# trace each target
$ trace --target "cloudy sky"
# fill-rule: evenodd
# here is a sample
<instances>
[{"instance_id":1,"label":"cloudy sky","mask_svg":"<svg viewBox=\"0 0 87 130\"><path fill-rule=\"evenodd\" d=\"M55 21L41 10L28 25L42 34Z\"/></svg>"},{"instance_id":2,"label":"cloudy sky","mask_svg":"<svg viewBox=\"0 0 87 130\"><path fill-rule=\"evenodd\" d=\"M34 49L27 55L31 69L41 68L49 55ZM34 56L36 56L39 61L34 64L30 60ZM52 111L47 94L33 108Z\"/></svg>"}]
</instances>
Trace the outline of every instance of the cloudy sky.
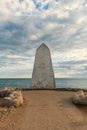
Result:
<instances>
[{"instance_id":1,"label":"cloudy sky","mask_svg":"<svg viewBox=\"0 0 87 130\"><path fill-rule=\"evenodd\" d=\"M53 65L54 70L55 74L55 77L87 77L87 0L0 0L0 78L4 78L25 77L31 77L33 68L35 53L37 47L42 43L46 43L49 48L50 48Z\"/></svg>"}]
</instances>

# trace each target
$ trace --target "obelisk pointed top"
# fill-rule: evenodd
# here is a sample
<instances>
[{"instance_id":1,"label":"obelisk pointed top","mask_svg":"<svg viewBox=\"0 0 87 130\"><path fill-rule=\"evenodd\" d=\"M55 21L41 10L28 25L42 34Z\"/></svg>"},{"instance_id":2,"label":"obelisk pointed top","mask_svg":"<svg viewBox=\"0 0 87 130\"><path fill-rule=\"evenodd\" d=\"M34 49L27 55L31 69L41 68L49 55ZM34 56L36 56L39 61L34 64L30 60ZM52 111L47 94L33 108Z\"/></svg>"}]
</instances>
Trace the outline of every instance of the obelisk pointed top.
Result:
<instances>
[{"instance_id":1,"label":"obelisk pointed top","mask_svg":"<svg viewBox=\"0 0 87 130\"><path fill-rule=\"evenodd\" d=\"M41 46L48 46L44 43L42 43Z\"/></svg>"},{"instance_id":2,"label":"obelisk pointed top","mask_svg":"<svg viewBox=\"0 0 87 130\"><path fill-rule=\"evenodd\" d=\"M45 47L49 49L48 46L44 43L43 43L37 48Z\"/></svg>"}]
</instances>

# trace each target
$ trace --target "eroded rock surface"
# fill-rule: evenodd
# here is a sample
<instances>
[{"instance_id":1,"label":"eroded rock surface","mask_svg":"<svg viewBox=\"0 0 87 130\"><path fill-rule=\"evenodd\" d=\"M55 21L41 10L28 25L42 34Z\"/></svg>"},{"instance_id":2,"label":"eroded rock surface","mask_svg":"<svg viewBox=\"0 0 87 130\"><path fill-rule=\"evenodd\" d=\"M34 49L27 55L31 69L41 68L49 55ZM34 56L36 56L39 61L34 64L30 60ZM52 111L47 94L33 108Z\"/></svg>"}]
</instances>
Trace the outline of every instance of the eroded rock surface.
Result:
<instances>
[{"instance_id":1,"label":"eroded rock surface","mask_svg":"<svg viewBox=\"0 0 87 130\"><path fill-rule=\"evenodd\" d=\"M17 90L13 88L6 88L8 87L5 88L1 90L0 91L0 106L5 106L10 107L14 106L15 107L19 107L19 106L23 105L23 98L22 94L20 90Z\"/></svg>"},{"instance_id":2,"label":"eroded rock surface","mask_svg":"<svg viewBox=\"0 0 87 130\"><path fill-rule=\"evenodd\" d=\"M82 90L80 90L73 96L72 100L74 104L85 105L87 105L87 93Z\"/></svg>"}]
</instances>

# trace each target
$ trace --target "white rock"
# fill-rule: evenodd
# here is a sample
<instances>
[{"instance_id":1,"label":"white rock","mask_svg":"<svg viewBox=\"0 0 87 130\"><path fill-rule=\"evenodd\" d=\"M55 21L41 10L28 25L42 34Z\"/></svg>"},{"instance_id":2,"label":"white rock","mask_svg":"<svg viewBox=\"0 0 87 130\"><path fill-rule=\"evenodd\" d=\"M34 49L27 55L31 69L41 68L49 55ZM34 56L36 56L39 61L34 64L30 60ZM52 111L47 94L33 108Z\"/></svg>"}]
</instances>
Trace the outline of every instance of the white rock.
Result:
<instances>
[{"instance_id":1,"label":"white rock","mask_svg":"<svg viewBox=\"0 0 87 130\"><path fill-rule=\"evenodd\" d=\"M87 95L85 94L84 93L81 89L80 91L79 91L73 96L72 100L74 104L76 104L87 105Z\"/></svg>"},{"instance_id":2,"label":"white rock","mask_svg":"<svg viewBox=\"0 0 87 130\"><path fill-rule=\"evenodd\" d=\"M23 98L22 94L20 90L15 90L14 88L14 90L9 88L7 89L7 88L0 91L2 95L3 92L4 92L3 96L1 95L1 96L3 99L3 100L0 105L3 106L8 106L11 107L9 106L13 107L11 106L17 107L23 105Z\"/></svg>"}]
</instances>

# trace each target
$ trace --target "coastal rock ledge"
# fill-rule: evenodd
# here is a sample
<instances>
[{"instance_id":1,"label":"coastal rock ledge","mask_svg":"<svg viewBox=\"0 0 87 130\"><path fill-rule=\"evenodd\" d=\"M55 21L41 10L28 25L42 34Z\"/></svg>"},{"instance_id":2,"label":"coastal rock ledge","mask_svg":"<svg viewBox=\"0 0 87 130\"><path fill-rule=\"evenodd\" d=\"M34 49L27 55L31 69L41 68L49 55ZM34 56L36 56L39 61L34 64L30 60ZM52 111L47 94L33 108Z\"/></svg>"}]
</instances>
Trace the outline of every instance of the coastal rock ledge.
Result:
<instances>
[{"instance_id":1,"label":"coastal rock ledge","mask_svg":"<svg viewBox=\"0 0 87 130\"><path fill-rule=\"evenodd\" d=\"M82 91L84 90L79 90L74 96L72 99L72 100L74 104L83 105L87 105L87 92Z\"/></svg>"},{"instance_id":2,"label":"coastal rock ledge","mask_svg":"<svg viewBox=\"0 0 87 130\"><path fill-rule=\"evenodd\" d=\"M5 106L10 107L15 106L13 107L18 107L23 105L23 99L22 92L19 90L17 90L13 88L4 87L6 88L0 90L0 106Z\"/></svg>"}]
</instances>

